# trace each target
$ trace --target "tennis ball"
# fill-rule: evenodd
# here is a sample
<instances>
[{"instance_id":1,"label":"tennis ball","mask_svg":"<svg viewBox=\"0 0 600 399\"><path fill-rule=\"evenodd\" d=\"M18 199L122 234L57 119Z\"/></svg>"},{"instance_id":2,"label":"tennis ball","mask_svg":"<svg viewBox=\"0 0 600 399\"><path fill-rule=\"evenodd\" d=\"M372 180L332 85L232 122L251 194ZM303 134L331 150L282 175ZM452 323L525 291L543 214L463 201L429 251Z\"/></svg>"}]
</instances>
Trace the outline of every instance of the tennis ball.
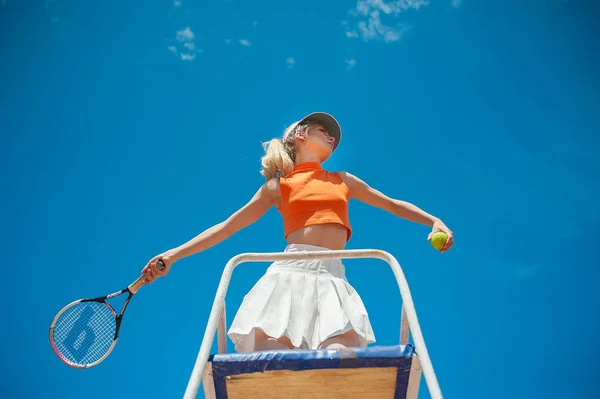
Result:
<instances>
[{"instance_id":1,"label":"tennis ball","mask_svg":"<svg viewBox=\"0 0 600 399\"><path fill-rule=\"evenodd\" d=\"M434 248L438 250L441 250L445 245L448 238L446 234L443 232L437 232L432 235L431 239L431 243Z\"/></svg>"}]
</instances>

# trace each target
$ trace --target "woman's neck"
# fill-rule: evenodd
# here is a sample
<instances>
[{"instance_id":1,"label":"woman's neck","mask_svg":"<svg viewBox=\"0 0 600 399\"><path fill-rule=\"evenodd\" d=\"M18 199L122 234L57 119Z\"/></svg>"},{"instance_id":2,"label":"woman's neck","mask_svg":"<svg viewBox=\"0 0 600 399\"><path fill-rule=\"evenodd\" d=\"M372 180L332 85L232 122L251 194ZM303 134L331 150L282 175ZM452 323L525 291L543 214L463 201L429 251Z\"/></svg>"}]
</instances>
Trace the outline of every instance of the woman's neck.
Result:
<instances>
[{"instance_id":1,"label":"woman's neck","mask_svg":"<svg viewBox=\"0 0 600 399\"><path fill-rule=\"evenodd\" d=\"M297 154L296 160L295 164L297 165L302 163L315 162L320 164L322 162L321 161L317 155L313 153L309 154Z\"/></svg>"}]
</instances>

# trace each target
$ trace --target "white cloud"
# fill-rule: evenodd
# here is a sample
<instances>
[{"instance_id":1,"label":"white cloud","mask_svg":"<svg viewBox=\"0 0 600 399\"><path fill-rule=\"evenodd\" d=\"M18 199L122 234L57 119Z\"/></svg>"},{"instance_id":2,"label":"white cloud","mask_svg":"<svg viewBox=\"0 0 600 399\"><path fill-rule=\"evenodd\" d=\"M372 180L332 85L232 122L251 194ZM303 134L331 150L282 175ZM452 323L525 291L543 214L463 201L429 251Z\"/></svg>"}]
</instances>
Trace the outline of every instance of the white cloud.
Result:
<instances>
[{"instance_id":1,"label":"white cloud","mask_svg":"<svg viewBox=\"0 0 600 399\"><path fill-rule=\"evenodd\" d=\"M452 0L452 6L456 8L458 8L462 2L462 0Z\"/></svg>"},{"instance_id":2,"label":"white cloud","mask_svg":"<svg viewBox=\"0 0 600 399\"><path fill-rule=\"evenodd\" d=\"M174 2L174 6L177 7L181 5L182 4L181 1L175 0Z\"/></svg>"},{"instance_id":3,"label":"white cloud","mask_svg":"<svg viewBox=\"0 0 600 399\"><path fill-rule=\"evenodd\" d=\"M247 39L241 39L240 38L239 43L242 45L246 47L248 47L252 45Z\"/></svg>"},{"instance_id":4,"label":"white cloud","mask_svg":"<svg viewBox=\"0 0 600 399\"><path fill-rule=\"evenodd\" d=\"M4 7L5 5L6 7L7 1L7 0L0 0L0 1Z\"/></svg>"},{"instance_id":5,"label":"white cloud","mask_svg":"<svg viewBox=\"0 0 600 399\"><path fill-rule=\"evenodd\" d=\"M294 67L296 63L295 59L291 57L288 57L286 61L287 67L290 69Z\"/></svg>"},{"instance_id":6,"label":"white cloud","mask_svg":"<svg viewBox=\"0 0 600 399\"><path fill-rule=\"evenodd\" d=\"M409 29L407 25L397 21L397 18L400 13L410 10L417 10L430 4L428 0L396 0L392 1L378 0L359 0L356 5L356 8L350 11L350 15L355 16L358 20L352 27L348 21L341 21L345 28L347 37L352 39L360 37L365 41L374 40L382 40L385 42L394 42L399 40L404 32ZM385 23L382 18L386 19Z\"/></svg>"},{"instance_id":7,"label":"white cloud","mask_svg":"<svg viewBox=\"0 0 600 399\"><path fill-rule=\"evenodd\" d=\"M358 38L359 36L359 35L356 31L352 30L350 31L346 31L346 36L350 38Z\"/></svg>"},{"instance_id":8,"label":"white cloud","mask_svg":"<svg viewBox=\"0 0 600 399\"><path fill-rule=\"evenodd\" d=\"M358 29L360 33L365 41L376 39L382 39L386 42L393 42L399 40L403 32L407 30L407 25L399 24L395 27L384 24L381 20L379 11L376 10L369 13L368 21L360 21L358 24Z\"/></svg>"},{"instance_id":9,"label":"white cloud","mask_svg":"<svg viewBox=\"0 0 600 399\"><path fill-rule=\"evenodd\" d=\"M194 53L181 53L180 56L181 60L187 61L191 61L195 59L196 58L196 54Z\"/></svg>"},{"instance_id":10,"label":"white cloud","mask_svg":"<svg viewBox=\"0 0 600 399\"><path fill-rule=\"evenodd\" d=\"M372 11L377 10L387 14L392 14L395 16L402 12L410 9L414 9L418 10L420 7L429 5L429 0L399 0L386 2L385 0L358 0L356 7L356 12L366 16Z\"/></svg>"},{"instance_id":11,"label":"white cloud","mask_svg":"<svg viewBox=\"0 0 600 399\"><path fill-rule=\"evenodd\" d=\"M352 58L348 59L345 59L346 69L348 70L352 68L356 65L356 59Z\"/></svg>"},{"instance_id":12,"label":"white cloud","mask_svg":"<svg viewBox=\"0 0 600 399\"><path fill-rule=\"evenodd\" d=\"M195 35L191 30L189 26L185 28L176 32L176 39L181 42L190 41L194 40L195 39Z\"/></svg>"},{"instance_id":13,"label":"white cloud","mask_svg":"<svg viewBox=\"0 0 600 399\"><path fill-rule=\"evenodd\" d=\"M231 43L231 39L226 39L224 40L227 45L229 45Z\"/></svg>"},{"instance_id":14,"label":"white cloud","mask_svg":"<svg viewBox=\"0 0 600 399\"><path fill-rule=\"evenodd\" d=\"M185 28L176 32L176 38L177 42L182 43L183 48L179 49L176 45L172 45L168 46L168 50L174 54L179 56L181 60L186 61L191 61L195 59L198 53L202 52L202 50L197 48L195 42L195 35L189 26Z\"/></svg>"}]
</instances>

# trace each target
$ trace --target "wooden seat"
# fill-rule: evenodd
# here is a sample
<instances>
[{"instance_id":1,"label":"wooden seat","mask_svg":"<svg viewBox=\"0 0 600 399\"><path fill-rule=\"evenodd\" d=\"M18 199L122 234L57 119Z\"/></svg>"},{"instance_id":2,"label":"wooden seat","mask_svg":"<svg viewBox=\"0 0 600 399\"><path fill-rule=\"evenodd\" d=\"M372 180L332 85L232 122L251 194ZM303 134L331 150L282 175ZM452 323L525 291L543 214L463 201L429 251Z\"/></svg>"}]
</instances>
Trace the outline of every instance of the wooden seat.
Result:
<instances>
[{"instance_id":1,"label":"wooden seat","mask_svg":"<svg viewBox=\"0 0 600 399\"><path fill-rule=\"evenodd\" d=\"M294 399L298 398L325 399L416 399L421 375L421 367L413 346L408 345L380 346L340 350L335 349L266 351L245 353L224 353L214 354L209 357L202 378L206 399Z\"/></svg>"}]
</instances>

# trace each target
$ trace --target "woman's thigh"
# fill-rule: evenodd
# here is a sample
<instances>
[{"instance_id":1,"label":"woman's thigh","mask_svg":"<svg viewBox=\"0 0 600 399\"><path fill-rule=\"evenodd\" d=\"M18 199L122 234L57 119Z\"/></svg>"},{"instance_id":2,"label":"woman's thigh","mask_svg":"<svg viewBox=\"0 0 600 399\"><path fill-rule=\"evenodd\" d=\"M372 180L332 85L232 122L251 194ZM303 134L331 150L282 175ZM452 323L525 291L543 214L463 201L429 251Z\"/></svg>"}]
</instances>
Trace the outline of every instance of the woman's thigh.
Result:
<instances>
[{"instance_id":1,"label":"woman's thigh","mask_svg":"<svg viewBox=\"0 0 600 399\"><path fill-rule=\"evenodd\" d=\"M357 334L351 330L343 334L337 335L329 338L324 341L319 345L319 349L342 349L354 347L359 347L359 342Z\"/></svg>"},{"instance_id":2,"label":"woman's thigh","mask_svg":"<svg viewBox=\"0 0 600 399\"><path fill-rule=\"evenodd\" d=\"M277 350L294 349L294 348L289 338L285 336L278 338L271 337L266 334L260 329L255 329L255 351L270 350Z\"/></svg>"}]
</instances>

